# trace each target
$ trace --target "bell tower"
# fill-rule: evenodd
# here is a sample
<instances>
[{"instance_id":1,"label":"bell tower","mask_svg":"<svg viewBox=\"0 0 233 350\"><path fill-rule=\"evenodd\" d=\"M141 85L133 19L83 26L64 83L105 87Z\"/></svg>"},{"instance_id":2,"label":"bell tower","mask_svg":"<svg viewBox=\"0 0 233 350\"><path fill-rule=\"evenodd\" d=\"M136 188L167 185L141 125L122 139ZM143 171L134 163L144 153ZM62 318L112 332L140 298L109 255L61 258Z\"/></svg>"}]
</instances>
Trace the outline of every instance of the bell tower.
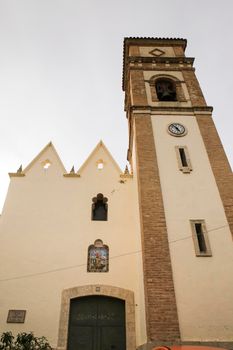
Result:
<instances>
[{"instance_id":1,"label":"bell tower","mask_svg":"<svg viewBox=\"0 0 233 350\"><path fill-rule=\"evenodd\" d=\"M224 328L224 322L216 320L217 310L216 303L222 303L225 288L233 288L230 270L226 272L225 282L215 287L209 276L219 271L219 266L232 254L233 210L232 195L233 191L232 172L211 117L212 107L207 106L198 82L193 65L194 58L185 57L186 39L136 38L125 38L124 45L123 87L125 93L125 106L129 128L129 139L128 158L138 185L138 196L141 224L142 251L148 340L156 342L172 342L190 340L229 340L229 334ZM226 303L227 324L232 324L233 318L227 309L230 304L230 298ZM214 290L212 298L208 301L209 290ZM202 305L201 299L206 298L206 302Z\"/></svg>"}]
</instances>

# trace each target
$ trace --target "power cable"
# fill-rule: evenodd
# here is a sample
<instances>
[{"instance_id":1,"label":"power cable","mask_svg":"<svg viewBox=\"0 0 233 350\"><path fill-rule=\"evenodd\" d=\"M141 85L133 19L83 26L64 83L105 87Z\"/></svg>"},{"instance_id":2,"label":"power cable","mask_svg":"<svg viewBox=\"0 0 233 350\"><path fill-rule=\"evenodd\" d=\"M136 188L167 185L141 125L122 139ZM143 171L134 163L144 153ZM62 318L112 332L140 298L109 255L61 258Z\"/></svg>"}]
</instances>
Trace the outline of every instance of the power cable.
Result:
<instances>
[{"instance_id":1,"label":"power cable","mask_svg":"<svg viewBox=\"0 0 233 350\"><path fill-rule=\"evenodd\" d=\"M9 281L22 279L31 277L43 275L61 271L68 270L84 266L86 266L86 262L85 264L81 264L73 265L61 268L53 269L42 272L40 272L29 274L13 277L11 278L1 279L0 282L5 282ZM136 254L141 252L141 250L140 250L132 252L113 256L108 260L110 260L124 256L126 256Z\"/></svg>"},{"instance_id":2,"label":"power cable","mask_svg":"<svg viewBox=\"0 0 233 350\"><path fill-rule=\"evenodd\" d=\"M86 263L82 263L84 264L78 264L65 267L61 268L53 269L42 272L33 273L24 275L22 275L10 278L2 279L0 279L0 282L4 282L16 280L33 277L49 274L51 273L63 271L73 269L80 267L86 266ZM114 256L113 256L108 260L112 260L120 257L132 255L137 254L142 252L142 250L138 250L136 251L129 252L127 253L121 254ZM169 244L177 243L176 242L192 238L192 235L188 236L186 236L182 238L176 239L178 240L168 241ZM223 225L207 231L207 233L219 230L220 229L227 227L229 227L229 225Z\"/></svg>"},{"instance_id":3,"label":"power cable","mask_svg":"<svg viewBox=\"0 0 233 350\"><path fill-rule=\"evenodd\" d=\"M176 242L187 239L192 238L192 235L188 235L190 236L186 236L182 238L176 239L178 240L169 241L169 244L175 243ZM216 228L206 231L207 233L218 230L222 228L228 227L230 225L222 225L224 226L220 226Z\"/></svg>"}]
</instances>

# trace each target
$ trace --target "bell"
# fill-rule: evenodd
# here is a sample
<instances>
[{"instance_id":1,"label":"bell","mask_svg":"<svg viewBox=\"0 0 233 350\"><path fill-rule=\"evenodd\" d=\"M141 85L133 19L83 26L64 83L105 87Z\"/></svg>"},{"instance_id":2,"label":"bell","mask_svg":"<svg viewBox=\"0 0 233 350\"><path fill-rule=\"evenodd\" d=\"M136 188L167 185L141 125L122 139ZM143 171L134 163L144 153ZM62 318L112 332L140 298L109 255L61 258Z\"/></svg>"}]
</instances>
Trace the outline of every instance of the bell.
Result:
<instances>
[{"instance_id":1,"label":"bell","mask_svg":"<svg viewBox=\"0 0 233 350\"><path fill-rule=\"evenodd\" d=\"M165 80L159 80L156 84L156 90L158 98L161 101L176 101L176 92L174 84L170 83L172 82L167 80L163 79Z\"/></svg>"},{"instance_id":2,"label":"bell","mask_svg":"<svg viewBox=\"0 0 233 350\"><path fill-rule=\"evenodd\" d=\"M166 90L167 91L163 91L163 93L161 95L161 100L164 101L168 101L172 100L172 94Z\"/></svg>"}]
</instances>

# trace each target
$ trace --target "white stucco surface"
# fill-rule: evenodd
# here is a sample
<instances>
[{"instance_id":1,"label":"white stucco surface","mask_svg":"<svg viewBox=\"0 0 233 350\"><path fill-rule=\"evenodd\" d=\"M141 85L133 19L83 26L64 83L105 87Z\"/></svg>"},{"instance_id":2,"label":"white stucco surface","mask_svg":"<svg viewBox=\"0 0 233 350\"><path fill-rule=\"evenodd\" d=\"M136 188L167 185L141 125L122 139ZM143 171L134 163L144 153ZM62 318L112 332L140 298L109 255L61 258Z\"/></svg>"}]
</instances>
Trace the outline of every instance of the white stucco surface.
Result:
<instances>
[{"instance_id":1,"label":"white stucco surface","mask_svg":"<svg viewBox=\"0 0 233 350\"><path fill-rule=\"evenodd\" d=\"M135 180L131 178L123 179L124 183L120 182L120 170L104 146L100 143L79 171L80 177L63 177L65 170L52 145L47 146L41 154L26 168L24 177L12 177L1 219L0 245L1 259L5 263L0 265L0 288L1 292L0 305L0 329L4 331L11 330L15 333L25 331L33 331L37 336L45 335L55 348L57 343L62 290L79 286L97 284L115 286L133 291L135 297L137 346L145 342L145 325L142 265L138 207L135 202ZM87 273L87 256L88 246L94 243L95 239L101 239L109 248L109 273ZM98 193L102 193L108 200L108 221L91 221L91 214L92 200ZM6 324L7 314L9 309L27 310L25 324ZM52 164L46 171L43 167L42 162L48 159ZM101 158L104 162L103 170L98 170L96 163Z\"/></svg>"},{"instance_id":2,"label":"white stucco surface","mask_svg":"<svg viewBox=\"0 0 233 350\"><path fill-rule=\"evenodd\" d=\"M195 117L182 115L178 116L157 115L152 117L153 130L159 170L167 226L173 273L182 340L196 340L200 341L217 340L232 340L233 326L233 305L232 301L233 291L233 252L232 239L220 197L201 135ZM205 221L213 257L196 257L192 235L190 220L201 219ZM188 174L182 173L179 169L174 146L187 146L193 170ZM167 126L174 121L183 124L189 132L183 137L173 137L167 131Z\"/></svg>"}]
</instances>

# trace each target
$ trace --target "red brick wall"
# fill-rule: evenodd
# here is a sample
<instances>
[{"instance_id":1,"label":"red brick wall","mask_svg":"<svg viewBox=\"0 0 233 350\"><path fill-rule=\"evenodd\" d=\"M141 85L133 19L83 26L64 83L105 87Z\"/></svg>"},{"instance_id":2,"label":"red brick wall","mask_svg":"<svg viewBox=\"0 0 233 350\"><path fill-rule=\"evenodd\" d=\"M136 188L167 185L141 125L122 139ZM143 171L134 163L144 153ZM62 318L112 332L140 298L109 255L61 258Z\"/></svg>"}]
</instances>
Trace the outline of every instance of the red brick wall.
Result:
<instances>
[{"instance_id":1,"label":"red brick wall","mask_svg":"<svg viewBox=\"0 0 233 350\"><path fill-rule=\"evenodd\" d=\"M229 163L219 137L212 118L211 116L204 116L200 115L196 117L203 140L207 151L210 162L212 168L222 201L233 238L233 174Z\"/></svg>"}]
</instances>

